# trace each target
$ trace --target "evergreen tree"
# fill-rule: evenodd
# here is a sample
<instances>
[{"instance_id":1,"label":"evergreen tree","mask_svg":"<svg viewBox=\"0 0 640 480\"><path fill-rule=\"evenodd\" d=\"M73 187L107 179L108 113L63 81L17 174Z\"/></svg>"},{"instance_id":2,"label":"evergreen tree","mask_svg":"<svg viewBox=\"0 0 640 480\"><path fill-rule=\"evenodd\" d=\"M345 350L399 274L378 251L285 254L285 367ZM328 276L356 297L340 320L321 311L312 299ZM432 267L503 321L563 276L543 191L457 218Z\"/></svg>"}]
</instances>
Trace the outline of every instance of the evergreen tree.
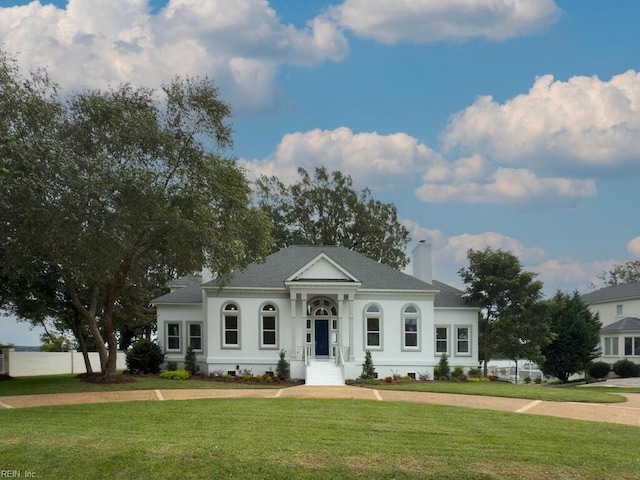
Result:
<instances>
[{"instance_id":1,"label":"evergreen tree","mask_svg":"<svg viewBox=\"0 0 640 480\"><path fill-rule=\"evenodd\" d=\"M192 375L198 373L199 369L195 352L193 346L189 345L186 352L185 359L185 370L189 371Z\"/></svg>"},{"instance_id":2,"label":"evergreen tree","mask_svg":"<svg viewBox=\"0 0 640 480\"><path fill-rule=\"evenodd\" d=\"M371 352L368 349L365 354L365 358L362 367L363 367L361 377L363 379L376 379L376 374L375 369L373 364Z\"/></svg>"},{"instance_id":3,"label":"evergreen tree","mask_svg":"<svg viewBox=\"0 0 640 480\"><path fill-rule=\"evenodd\" d=\"M276 370L276 376L282 380L289 380L290 376L290 366L289 362L285 358L286 352L284 349L279 352L279 359Z\"/></svg>"},{"instance_id":4,"label":"evergreen tree","mask_svg":"<svg viewBox=\"0 0 640 480\"><path fill-rule=\"evenodd\" d=\"M548 376L553 376L566 383L571 375L586 370L590 364L599 354L599 347L601 322L599 320L598 315L591 312L578 293L569 294L558 291L549 302L550 308L551 328L555 338L542 350L545 358L541 365L542 372Z\"/></svg>"}]
</instances>

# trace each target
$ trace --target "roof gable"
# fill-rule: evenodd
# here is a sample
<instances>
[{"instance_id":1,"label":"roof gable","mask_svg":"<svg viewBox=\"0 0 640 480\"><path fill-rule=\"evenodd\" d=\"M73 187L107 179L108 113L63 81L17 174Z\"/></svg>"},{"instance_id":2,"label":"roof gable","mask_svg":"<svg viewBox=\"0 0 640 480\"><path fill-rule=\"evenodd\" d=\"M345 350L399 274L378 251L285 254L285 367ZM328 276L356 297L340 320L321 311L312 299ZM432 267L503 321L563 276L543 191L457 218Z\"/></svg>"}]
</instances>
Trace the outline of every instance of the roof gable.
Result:
<instances>
[{"instance_id":1,"label":"roof gable","mask_svg":"<svg viewBox=\"0 0 640 480\"><path fill-rule=\"evenodd\" d=\"M358 279L349 272L324 252L322 252L312 260L286 279L287 282L308 281L322 281L359 283Z\"/></svg>"}]
</instances>

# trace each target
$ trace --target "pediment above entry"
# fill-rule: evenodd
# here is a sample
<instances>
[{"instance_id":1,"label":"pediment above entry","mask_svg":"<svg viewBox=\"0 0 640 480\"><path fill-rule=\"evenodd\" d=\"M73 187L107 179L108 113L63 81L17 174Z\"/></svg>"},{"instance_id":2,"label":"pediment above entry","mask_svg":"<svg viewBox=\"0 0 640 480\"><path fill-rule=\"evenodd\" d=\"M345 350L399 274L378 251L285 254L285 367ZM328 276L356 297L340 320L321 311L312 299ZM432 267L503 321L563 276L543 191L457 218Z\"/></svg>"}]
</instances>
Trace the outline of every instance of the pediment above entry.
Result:
<instances>
[{"instance_id":1,"label":"pediment above entry","mask_svg":"<svg viewBox=\"0 0 640 480\"><path fill-rule=\"evenodd\" d=\"M305 287L309 288L318 287L337 287L341 289L358 289L361 285L361 281L339 264L323 252L286 279L285 285L296 288Z\"/></svg>"}]
</instances>

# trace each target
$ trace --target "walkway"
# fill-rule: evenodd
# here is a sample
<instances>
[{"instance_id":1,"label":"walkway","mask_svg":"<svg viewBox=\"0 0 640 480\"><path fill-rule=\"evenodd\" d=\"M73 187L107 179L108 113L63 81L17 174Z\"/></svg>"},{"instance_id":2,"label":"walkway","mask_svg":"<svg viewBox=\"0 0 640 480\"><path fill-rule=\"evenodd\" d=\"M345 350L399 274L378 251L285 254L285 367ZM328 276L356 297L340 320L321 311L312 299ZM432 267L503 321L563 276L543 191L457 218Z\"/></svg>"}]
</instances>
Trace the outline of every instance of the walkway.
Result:
<instances>
[{"instance_id":1,"label":"walkway","mask_svg":"<svg viewBox=\"0 0 640 480\"><path fill-rule=\"evenodd\" d=\"M593 404L570 402L557 402L484 396L381 390L349 386L324 386L320 387L304 385L276 390L270 389L219 389L127 391L8 396L0 397L0 408L6 409L71 404L139 401L164 401L194 399L237 398L306 398L329 399L350 399L423 403L495 410L525 414L544 415L584 420L640 426L640 394L620 393L629 399L626 403L604 404Z\"/></svg>"}]
</instances>

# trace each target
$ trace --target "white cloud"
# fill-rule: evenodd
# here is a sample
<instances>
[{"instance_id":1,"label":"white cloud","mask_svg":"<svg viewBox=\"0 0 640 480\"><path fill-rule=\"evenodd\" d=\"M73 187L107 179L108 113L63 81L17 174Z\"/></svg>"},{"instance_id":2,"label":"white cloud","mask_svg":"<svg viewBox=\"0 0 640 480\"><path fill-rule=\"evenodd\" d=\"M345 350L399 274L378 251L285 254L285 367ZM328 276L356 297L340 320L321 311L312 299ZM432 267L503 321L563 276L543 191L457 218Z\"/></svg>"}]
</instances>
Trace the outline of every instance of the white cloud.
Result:
<instances>
[{"instance_id":1,"label":"white cloud","mask_svg":"<svg viewBox=\"0 0 640 480\"><path fill-rule=\"evenodd\" d=\"M550 168L564 168L570 164L591 167L607 167L636 162L640 151L640 144L637 140L640 134L640 73L630 70L625 73L614 76L608 81L602 81L596 77L575 76L565 82L555 81L550 74L537 78L528 93L519 95L500 104L490 96L481 97L472 105L452 117L443 135L445 150L458 147L485 155L502 162L524 164L533 169L543 166ZM559 165L558 158L564 158L563 165Z\"/></svg>"},{"instance_id":2,"label":"white cloud","mask_svg":"<svg viewBox=\"0 0 640 480\"><path fill-rule=\"evenodd\" d=\"M449 237L447 243L442 250L444 254L452 258L457 262L466 262L468 249L481 250L489 247L495 250L500 249L504 251L510 252L520 259L521 263L540 260L544 255L544 251L538 247L526 247L518 240L502 234L494 232L486 232L479 234L472 234L466 233L455 236Z\"/></svg>"},{"instance_id":3,"label":"white cloud","mask_svg":"<svg viewBox=\"0 0 640 480\"><path fill-rule=\"evenodd\" d=\"M333 130L316 129L305 132L295 132L283 136L275 152L264 159L241 159L240 163L253 179L261 175L276 176L286 184L298 180L297 168L302 167L309 170L317 166L324 166L331 170L339 170L350 174L359 186L368 186L375 190L383 190L410 186L423 171L423 185L415 189L415 194L421 201L437 203L449 202L541 205L564 204L595 195L596 190L594 181L555 177L538 177L532 172L526 169L499 168L492 171L485 159L479 155L462 158L450 163L432 149L415 138L403 133L383 135L376 132L355 133L347 127L340 127Z\"/></svg>"},{"instance_id":4,"label":"white cloud","mask_svg":"<svg viewBox=\"0 0 640 480\"><path fill-rule=\"evenodd\" d=\"M344 28L354 31L359 36L390 44L399 42L430 43L441 41L462 41L476 37L482 37L498 41L533 33L544 29L557 21L562 12L553 0L416 0L397 2L391 2L387 0L345 0L342 4L330 9L329 15Z\"/></svg>"},{"instance_id":5,"label":"white cloud","mask_svg":"<svg viewBox=\"0 0 640 480\"><path fill-rule=\"evenodd\" d=\"M297 180L297 168L302 167L308 170L318 166L324 166L331 170L339 170L351 175L357 184L375 189L388 189L412 183L416 173L424 170L431 163L441 161L438 155L427 146L416 139L404 133L397 133L384 135L373 132L355 133L347 127L340 127L333 130L323 130L317 129L305 132L297 132L285 135L280 142L274 154L263 160L241 160L242 166L254 177L261 175L276 175L282 181L286 183Z\"/></svg>"},{"instance_id":6,"label":"white cloud","mask_svg":"<svg viewBox=\"0 0 640 480\"><path fill-rule=\"evenodd\" d=\"M449 163L443 160L432 163L423 176L424 184L415 190L416 197L426 202L440 203L444 202L487 203L499 204L506 203L546 204L564 202L596 195L595 181L555 177L539 177L527 169L499 168L490 172L486 161L478 154Z\"/></svg>"},{"instance_id":7,"label":"white cloud","mask_svg":"<svg viewBox=\"0 0 640 480\"><path fill-rule=\"evenodd\" d=\"M467 253L469 249L480 250L489 247L509 252L518 257L525 271L530 271L538 274L537 279L544 283L544 296L550 297L559 289L570 292L577 290L581 293L586 293L596 286L603 286L597 276L603 272L611 270L619 261L612 259L581 262L569 259L550 258L542 248L534 246L525 246L520 240L495 232L486 232L478 234L464 233L448 237L441 231L428 229L409 219L405 219L402 223L407 227L413 240L408 249L409 254L417 241L424 240L432 244L433 277L462 289L466 288L457 272L468 265ZM411 264L406 270L410 275L412 271Z\"/></svg>"},{"instance_id":8,"label":"white cloud","mask_svg":"<svg viewBox=\"0 0 640 480\"><path fill-rule=\"evenodd\" d=\"M538 279L544 283L546 296L551 296L559 289L565 291L572 292L576 290L582 293L588 293L591 289L603 287L602 282L598 277L602 272L611 270L618 261L612 259L604 260L597 260L589 262L579 262L568 260L550 259L540 264L529 267L530 270L539 274Z\"/></svg>"},{"instance_id":9,"label":"white cloud","mask_svg":"<svg viewBox=\"0 0 640 480\"><path fill-rule=\"evenodd\" d=\"M275 108L281 96L275 81L276 70L281 64L314 65L327 59L340 60L348 54L348 42L335 25L323 17L312 18L304 29L282 24L266 0L171 0L158 13L151 13L148 0L69 0L64 9L34 1L26 6L0 8L0 29L3 33L4 49L18 53L19 61L29 68L46 66L56 80L66 88L99 87L127 82L156 87L176 75L208 75L215 79L224 97L237 110L261 110Z\"/></svg>"},{"instance_id":10,"label":"white cloud","mask_svg":"<svg viewBox=\"0 0 640 480\"><path fill-rule=\"evenodd\" d=\"M627 247L627 251L635 256L640 258L640 237L636 237L629 242L628 241Z\"/></svg>"},{"instance_id":11,"label":"white cloud","mask_svg":"<svg viewBox=\"0 0 640 480\"><path fill-rule=\"evenodd\" d=\"M495 232L486 232L478 234L465 233L449 237L443 234L440 230L430 229L423 227L413 220L406 219L401 222L409 231L412 241L408 249L409 255L418 241L425 240L432 245L433 278L461 288L461 280L457 273L460 268L468 266L467 254L470 249L477 250L482 250L489 247L495 250L499 249L514 254L522 263L529 262L537 262L544 258L544 251L538 247L526 247L517 239ZM411 273L412 269L410 265L406 272Z\"/></svg>"}]
</instances>

